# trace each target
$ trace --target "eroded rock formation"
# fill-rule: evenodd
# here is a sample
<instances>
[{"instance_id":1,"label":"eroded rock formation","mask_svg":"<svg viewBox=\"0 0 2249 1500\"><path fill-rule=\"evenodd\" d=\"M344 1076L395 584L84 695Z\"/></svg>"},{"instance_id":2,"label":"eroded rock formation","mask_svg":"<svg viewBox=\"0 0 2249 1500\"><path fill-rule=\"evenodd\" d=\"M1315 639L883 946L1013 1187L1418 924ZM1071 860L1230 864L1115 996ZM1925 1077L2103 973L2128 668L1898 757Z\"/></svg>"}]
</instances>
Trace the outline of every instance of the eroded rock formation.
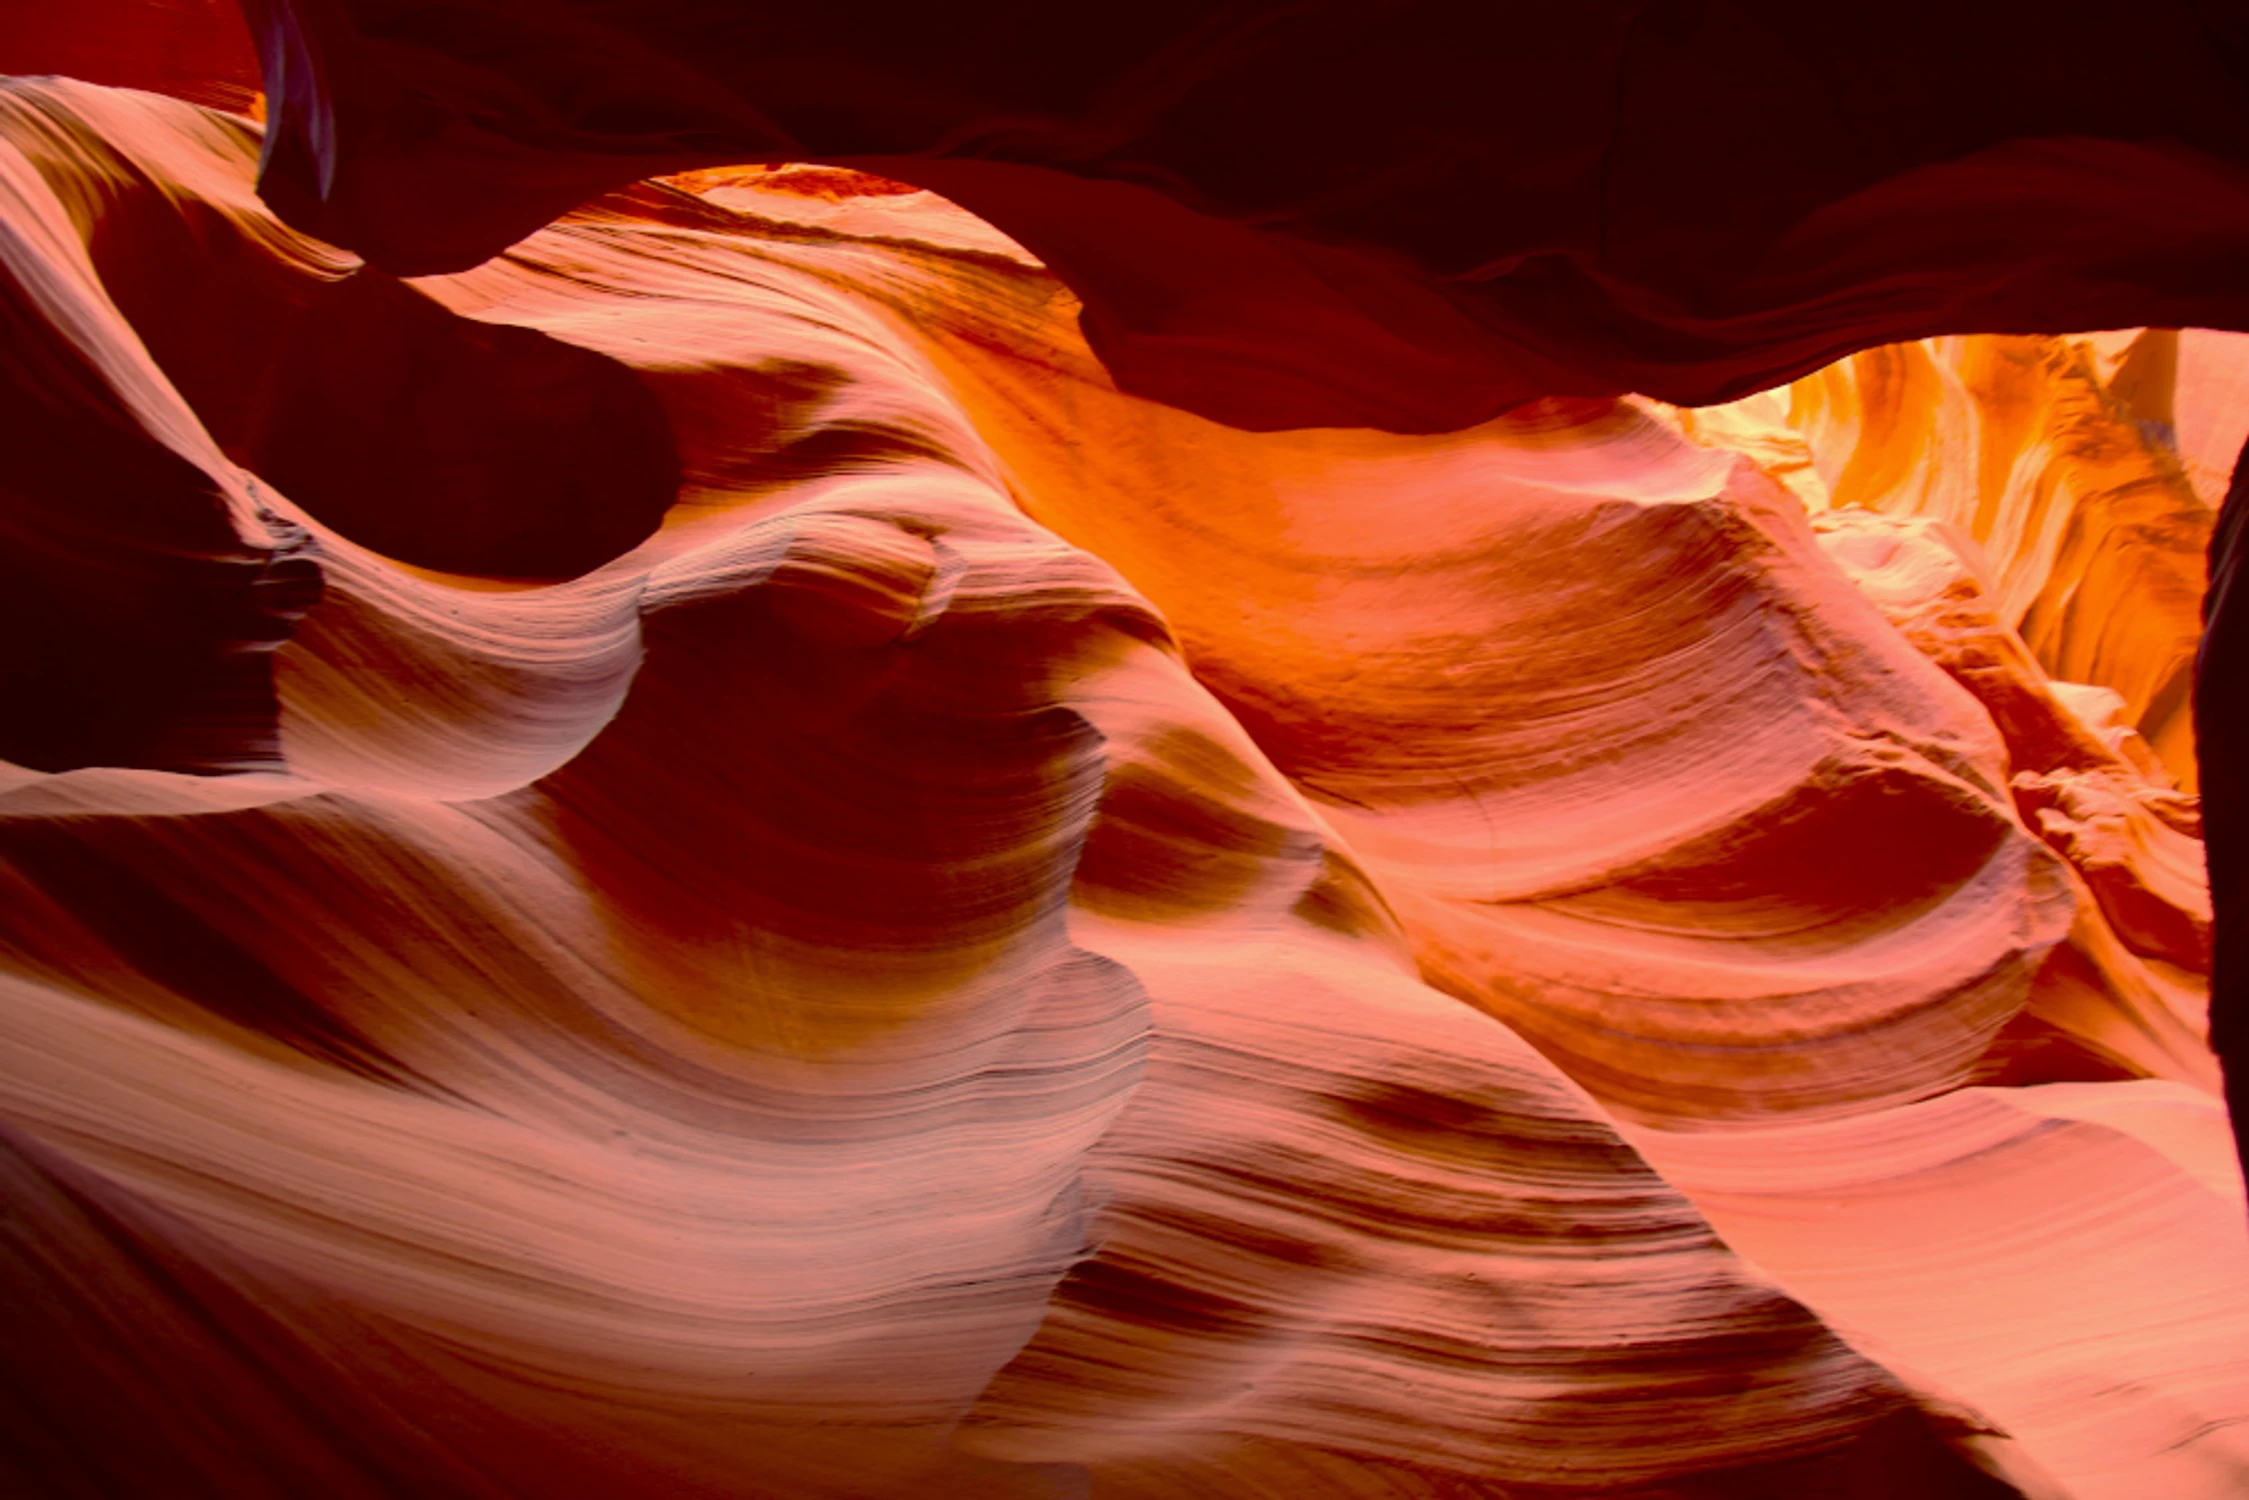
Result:
<instances>
[{"instance_id":1,"label":"eroded rock formation","mask_svg":"<svg viewBox=\"0 0 2249 1500\"><path fill-rule=\"evenodd\" d=\"M1952 339L1874 349L1737 408L1685 411L1612 391L1730 394L1886 323L1738 319L1680 361L1494 362L1396 299L1417 280L1346 280L1355 323L1293 385L1257 358L1180 363L1177 286L1136 305L1072 256L1130 257L1178 211L1139 188L1053 198L1061 238L932 195L1043 168L967 163L959 179L717 164L737 137L618 154L600 132L679 74L677 36L587 74L623 25L552 31L551 75L600 84L557 129L486 153L457 121L405 155L382 86L475 37L395 26L370 54L334 42L374 11L340 4L265 11L261 33L304 42L273 93L279 130L177 101L51 79L0 85L12 606L0 804L0 1098L17 1332L0 1350L0 1472L26 1494L1349 1497L2231 1496L2249 1476L2245 1205L2202 1018L2215 945L2182 701L2231 346L2210 337ZM1432 435L1290 425L1340 387L1361 404L1402 387L1357 341L1368 326L1486 371L1457 408L1406 389L1394 428L1478 424ZM412 269L521 241L473 268L405 281L284 223L253 191L261 152L280 209ZM318 212L303 197L308 101L338 101L337 172ZM2120 306L2219 307L2157 258ZM2202 189L2177 248L2226 241L2236 202ZM706 166L560 211L610 182L687 159Z\"/></svg>"}]
</instances>

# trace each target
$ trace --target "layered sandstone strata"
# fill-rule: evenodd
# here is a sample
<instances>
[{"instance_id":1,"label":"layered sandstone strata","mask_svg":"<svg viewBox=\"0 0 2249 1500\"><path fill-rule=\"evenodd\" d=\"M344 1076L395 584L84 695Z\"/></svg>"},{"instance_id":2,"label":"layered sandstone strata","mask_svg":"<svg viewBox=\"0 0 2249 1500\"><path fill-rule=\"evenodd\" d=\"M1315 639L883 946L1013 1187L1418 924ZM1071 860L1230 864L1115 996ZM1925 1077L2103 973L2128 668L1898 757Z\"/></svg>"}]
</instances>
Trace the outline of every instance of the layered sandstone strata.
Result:
<instances>
[{"instance_id":1,"label":"layered sandstone strata","mask_svg":"<svg viewBox=\"0 0 2249 1500\"><path fill-rule=\"evenodd\" d=\"M246 120L81 85L12 83L0 100L15 411L9 515L55 605L10 643L21 703L0 815L8 872L0 1088L17 1222L6 1457L31 1494L1659 1495L2232 1493L2245 1469L2241 1199L2190 998L2206 940L2190 809L2091 686L2054 685L1966 532L1872 511L1811 517L1778 462L1630 402L1551 402L1449 437L1244 432L1118 392L1038 259L929 194L839 173L716 171L602 200L471 273L402 284L280 226L251 193L259 131Z\"/></svg>"}]
</instances>

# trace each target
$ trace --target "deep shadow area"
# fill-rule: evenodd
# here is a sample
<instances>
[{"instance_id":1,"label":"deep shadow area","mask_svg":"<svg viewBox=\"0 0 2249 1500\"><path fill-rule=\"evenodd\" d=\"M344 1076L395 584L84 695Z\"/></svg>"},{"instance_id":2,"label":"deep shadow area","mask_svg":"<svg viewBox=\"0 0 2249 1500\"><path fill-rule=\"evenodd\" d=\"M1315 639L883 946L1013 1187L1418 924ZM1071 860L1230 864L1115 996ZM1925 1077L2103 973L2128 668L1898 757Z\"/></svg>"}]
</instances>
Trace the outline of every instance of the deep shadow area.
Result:
<instances>
[{"instance_id":1,"label":"deep shadow area","mask_svg":"<svg viewBox=\"0 0 2249 1500\"><path fill-rule=\"evenodd\" d=\"M2205 632L2197 659L2194 705L2195 733L2201 767L2201 812L2214 920L2209 1039L2221 1062L2237 1150L2249 1166L2249 933L2242 930L2241 916L2249 899L2249 794L2242 767L2249 754L2249 591L2249 460L2249 447L2243 448L2211 542L2209 585L2204 604Z\"/></svg>"},{"instance_id":2,"label":"deep shadow area","mask_svg":"<svg viewBox=\"0 0 2249 1500\"><path fill-rule=\"evenodd\" d=\"M110 765L209 774L279 765L270 655L322 593L317 540L286 514L285 500L352 541L418 567L513 579L562 579L602 565L652 534L675 495L681 472L668 420L655 395L623 363L532 330L487 324L452 313L416 287L256 220L196 188L212 170L248 172L256 138L247 123L205 116L195 148L156 139L131 98L25 81L7 84L0 121L52 195L47 224L62 247L81 234L98 287L71 263L74 248L31 249L0 282L0 577L0 758L41 771ZM249 473L226 474L144 368L143 349L225 455Z\"/></svg>"},{"instance_id":3,"label":"deep shadow area","mask_svg":"<svg viewBox=\"0 0 2249 1500\"><path fill-rule=\"evenodd\" d=\"M299 528L271 526L277 544L262 546L239 533L212 478L147 432L76 346L58 332L15 278L0 271L0 442L9 458L0 480L0 759L47 772L107 764L197 773L257 769L278 763L269 649L285 639L295 619L317 600L322 582Z\"/></svg>"},{"instance_id":4,"label":"deep shadow area","mask_svg":"<svg viewBox=\"0 0 2249 1500\"><path fill-rule=\"evenodd\" d=\"M775 8L693 0L247 0L274 131L260 190L285 220L405 275L473 266L595 193L675 167L783 159L853 166L947 195L1024 244L1082 299L1087 338L1124 388L1241 427L1372 426L1403 432L1453 431L1541 397L1638 392L1688 406L1734 398L1817 369L1851 350L1935 334L2145 326L2249 327L2240 266L2249 235L2249 122L2238 81L2249 62L2249 9L2184 0L2149 0L2124 17L2096 7L1896 0L1875 9L1773 0L1474 3L1470 0L1144 0L1079 7L1061 22L1011 2L934 7L884 0Z\"/></svg>"},{"instance_id":5,"label":"deep shadow area","mask_svg":"<svg viewBox=\"0 0 2249 1500\"><path fill-rule=\"evenodd\" d=\"M679 463L663 408L634 372L609 357L526 328L480 322L451 312L408 283L368 266L334 278L275 256L209 205L136 195L105 214L89 241L105 290L224 451L316 518L357 543L418 567L506 578L551 579L581 574L627 551L654 531L679 486Z\"/></svg>"},{"instance_id":6,"label":"deep shadow area","mask_svg":"<svg viewBox=\"0 0 2249 1500\"><path fill-rule=\"evenodd\" d=\"M605 356L526 329L462 319L382 273L364 270L324 289L280 334L270 367L271 401L247 413L240 437L244 462L325 523L378 552L425 567L495 576L547 578L581 574L630 549L652 533L678 488L679 466L661 406L631 371Z\"/></svg>"}]
</instances>

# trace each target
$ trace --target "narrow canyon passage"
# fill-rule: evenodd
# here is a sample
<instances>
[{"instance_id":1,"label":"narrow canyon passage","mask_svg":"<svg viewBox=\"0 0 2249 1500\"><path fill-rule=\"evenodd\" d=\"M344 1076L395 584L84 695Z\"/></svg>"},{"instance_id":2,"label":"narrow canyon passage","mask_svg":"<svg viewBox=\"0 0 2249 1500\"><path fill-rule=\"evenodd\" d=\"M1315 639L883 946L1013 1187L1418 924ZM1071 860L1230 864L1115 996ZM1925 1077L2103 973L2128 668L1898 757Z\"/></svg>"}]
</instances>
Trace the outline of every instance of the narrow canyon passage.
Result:
<instances>
[{"instance_id":1,"label":"narrow canyon passage","mask_svg":"<svg viewBox=\"0 0 2249 1500\"><path fill-rule=\"evenodd\" d=\"M575 3L538 25L508 6L251 5L251 24L189 3L117 10L109 42L23 27L0 88L7 642L0 666L0 1151L13 1338L0 1342L0 1482L25 1496L1394 1497L2210 1497L2249 1485L2249 1219L2208 1022L2233 899L2232 634L2204 628L2206 555L2225 560L2249 412L2249 333L2224 331L2245 195L2222 180L2223 111L2168 103L2177 206L2106 291L2053 311L2123 262L2092 229L2033 274L1962 272L1943 318L1891 316L1929 261L1841 312L1809 283L1686 335L1653 316L1562 366L1555 282L1444 301L1310 251L1374 212L1379 175L1272 233L1111 192L1136 145L1028 165L1015 147L903 165L897 120L822 164L739 149L750 118L716 84L646 115L694 33ZM1319 76L1305 55L1214 23L1130 77ZM1651 19L1616 31L1609 63L1647 86L1746 33ZM1615 299L1696 226L1653 188L1614 201L1654 222L1600 293ZM979 57L998 33L923 30L877 60ZM420 78L428 126L474 94L500 112L417 132L384 90ZM1867 162L1837 177L1863 231L1895 184ZM1945 171L2024 148L1965 128ZM1022 192L1019 168L1102 189ZM1240 321L1244 280L1287 275Z\"/></svg>"}]
</instances>

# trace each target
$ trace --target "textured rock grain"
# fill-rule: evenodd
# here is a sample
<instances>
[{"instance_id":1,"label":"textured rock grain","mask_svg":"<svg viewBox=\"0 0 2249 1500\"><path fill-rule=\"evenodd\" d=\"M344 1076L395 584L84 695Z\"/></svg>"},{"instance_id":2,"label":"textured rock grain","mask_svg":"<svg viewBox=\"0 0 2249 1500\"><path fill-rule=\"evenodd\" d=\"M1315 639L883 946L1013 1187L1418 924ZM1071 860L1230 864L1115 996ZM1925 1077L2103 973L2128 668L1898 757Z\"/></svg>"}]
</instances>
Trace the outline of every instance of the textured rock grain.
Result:
<instances>
[{"instance_id":1,"label":"textured rock grain","mask_svg":"<svg viewBox=\"0 0 2249 1500\"><path fill-rule=\"evenodd\" d=\"M74 732L0 778L0 1159L14 1204L4 1268L30 1330L2 1350L14 1484L29 1494L1662 1497L2210 1493L2240 1482L2249 1310L2218 1281L2249 1246L2195 1039L2119 975L2190 976L2200 954L2187 808L2088 693L2123 681L2055 689L1955 550L1899 581L1810 522L1784 467L1609 397L1547 403L1451 436L1244 431L1119 392L1042 259L930 195L836 173L715 171L605 197L471 271L402 284L281 227L253 196L255 126L150 96L18 81L0 98L8 292L29 335L0 353L51 415L23 430L81 468L6 496L72 606L109 635L141 745L224 726L223 752L113 751L95 709L55 688L39 722ZM471 351L482 389L385 418L445 483L346 492L277 460L322 413L242 392L303 326L325 330L315 373ZM104 609L113 575L269 576L288 559L298 625L226 632L159 595ZM1996 1087L2059 959L2104 941L2050 1032L2112 1082ZM271 668L221 716L174 662L234 661L248 642ZM156 277L225 290L240 326L181 329ZM474 556L423 551L457 512L482 526ZM550 441L546 485L514 491L507 457ZM38 654L27 682L86 683L93 668ZM2025 715L1964 663L1984 650Z\"/></svg>"}]
</instances>

